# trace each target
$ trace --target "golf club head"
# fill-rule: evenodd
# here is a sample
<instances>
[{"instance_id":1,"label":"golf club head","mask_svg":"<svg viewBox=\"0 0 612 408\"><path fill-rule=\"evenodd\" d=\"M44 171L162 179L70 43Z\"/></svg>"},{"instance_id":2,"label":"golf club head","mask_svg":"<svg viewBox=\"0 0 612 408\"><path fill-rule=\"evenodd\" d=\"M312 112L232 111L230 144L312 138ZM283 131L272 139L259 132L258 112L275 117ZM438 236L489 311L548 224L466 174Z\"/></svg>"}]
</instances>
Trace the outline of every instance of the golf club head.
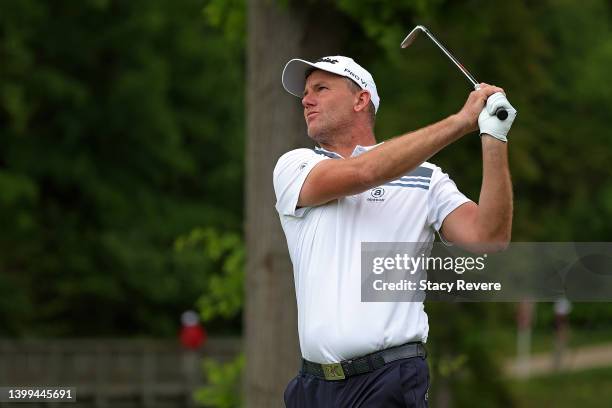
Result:
<instances>
[{"instance_id":1,"label":"golf club head","mask_svg":"<svg viewBox=\"0 0 612 408\"><path fill-rule=\"evenodd\" d=\"M426 32L427 28L421 25L417 25L406 37L402 42L401 44L401 48L406 48L412 44L418 35L420 31Z\"/></svg>"}]
</instances>

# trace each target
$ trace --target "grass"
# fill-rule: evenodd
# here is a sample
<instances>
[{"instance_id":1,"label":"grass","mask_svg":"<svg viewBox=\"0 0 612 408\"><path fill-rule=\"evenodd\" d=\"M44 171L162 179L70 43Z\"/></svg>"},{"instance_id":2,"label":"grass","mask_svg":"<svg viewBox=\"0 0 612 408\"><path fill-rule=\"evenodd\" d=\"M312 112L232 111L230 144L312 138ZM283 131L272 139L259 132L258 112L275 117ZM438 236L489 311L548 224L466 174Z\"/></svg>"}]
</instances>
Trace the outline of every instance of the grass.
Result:
<instances>
[{"instance_id":1,"label":"grass","mask_svg":"<svg viewBox=\"0 0 612 408\"><path fill-rule=\"evenodd\" d=\"M569 337L567 347L572 349L603 344L612 344L612 328L600 328L596 329L570 329ZM517 336L516 329L505 329L485 334L490 338L491 344L495 344L496 354L502 359L512 358L516 356L516 347ZM532 334L531 354L551 352L554 348L554 334L552 330L535 329Z\"/></svg>"},{"instance_id":2,"label":"grass","mask_svg":"<svg viewBox=\"0 0 612 408\"><path fill-rule=\"evenodd\" d=\"M587 408L594 407L612 407L612 367L572 373L554 374L548 376L532 378L527 380L516 380L508 382L508 387L514 396L519 408L544 407L566 408L573 407Z\"/></svg>"},{"instance_id":3,"label":"grass","mask_svg":"<svg viewBox=\"0 0 612 408\"><path fill-rule=\"evenodd\" d=\"M514 394L518 408L545 407L553 407L557 408L574 407L588 408L593 407L612 407L612 367L606 367L578 372L556 373L544 376L533 377L525 380L508 380L508 389ZM612 343L612 328L571 329L567 347L571 349ZM497 343L498 356L503 359L516 357L516 330L505 330L491 334L492 340ZM532 353L550 353L554 348L554 332L551 330L535 329L532 335Z\"/></svg>"}]
</instances>

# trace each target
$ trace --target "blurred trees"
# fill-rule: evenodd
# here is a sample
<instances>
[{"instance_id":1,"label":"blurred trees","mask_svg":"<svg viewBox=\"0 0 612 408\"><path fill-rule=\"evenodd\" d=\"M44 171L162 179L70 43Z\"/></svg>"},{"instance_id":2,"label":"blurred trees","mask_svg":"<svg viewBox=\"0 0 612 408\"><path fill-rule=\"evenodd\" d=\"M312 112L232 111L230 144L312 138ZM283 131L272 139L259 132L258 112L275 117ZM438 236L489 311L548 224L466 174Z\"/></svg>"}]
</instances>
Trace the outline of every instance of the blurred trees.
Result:
<instances>
[{"instance_id":1,"label":"blurred trees","mask_svg":"<svg viewBox=\"0 0 612 408\"><path fill-rule=\"evenodd\" d=\"M0 252L0 324L3 334L19 335L174 334L179 313L193 304L207 286L206 259L202 254L178 257L173 250L174 239L200 225L236 230L241 228L243 163L242 124L244 57L239 43L233 46L205 23L201 1L120 1L48 2L44 1L3 1L0 16Z\"/></svg>"},{"instance_id":2,"label":"blurred trees","mask_svg":"<svg viewBox=\"0 0 612 408\"><path fill-rule=\"evenodd\" d=\"M180 252L172 250L176 237L194 238L202 230L209 242L226 242L240 254L243 216L246 48L245 2L238 0L121 1L89 0L80 3L4 0L0 12L0 322L1 335L173 334L179 314L204 294L204 303L229 290L229 310L241 303L239 266L227 268L214 251L185 246ZM304 3L291 1L249 2L250 6L277 8L254 45L257 75L251 72L251 81L262 80L248 103L252 110L249 128L257 128L249 140L250 164L246 186L263 204L249 212L249 241L260 248L251 261L249 272L263 271L264 260L273 259L271 277L287 272L281 289L284 305L295 301L290 286L290 267L273 206L271 169L281 152L309 142L299 121L299 100L281 91L280 76L283 64L292 56L313 57L337 53L353 56L373 73L382 99L375 130L379 139L386 139L437 120L460 109L471 86L428 39L420 37L410 49L400 50L399 43L415 24L427 25L479 80L503 86L520 113L509 140L516 199L514 241L605 241L612 235L612 182L608 174L612 141L608 135L612 89L608 84L607 69L612 63L611 5L603 0L484 3L437 0L411 2L323 0ZM446 377L459 403L470 401L470 391L486 378L492 395L482 397L480 404L508 399L494 379L495 364L480 352L490 345L482 335L500 315L509 318L503 305L430 305L433 374ZM476 198L480 187L481 164L479 139L471 134L434 157L469 197ZM263 322L281 316L275 331L291 326L290 313L282 309L246 319L255 324L249 333L266 330ZM595 309L601 322L611 317L605 306L574 305L585 323ZM239 331L239 319L233 313L229 327ZM262 283L248 281L250 289Z\"/></svg>"}]
</instances>

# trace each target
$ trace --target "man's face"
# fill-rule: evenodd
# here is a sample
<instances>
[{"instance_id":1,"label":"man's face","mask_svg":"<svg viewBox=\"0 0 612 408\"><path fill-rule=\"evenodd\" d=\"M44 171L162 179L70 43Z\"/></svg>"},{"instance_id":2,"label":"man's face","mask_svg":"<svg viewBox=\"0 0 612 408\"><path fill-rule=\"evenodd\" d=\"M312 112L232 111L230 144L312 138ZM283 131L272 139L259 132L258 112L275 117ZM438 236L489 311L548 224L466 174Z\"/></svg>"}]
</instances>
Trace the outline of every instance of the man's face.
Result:
<instances>
[{"instance_id":1,"label":"man's face","mask_svg":"<svg viewBox=\"0 0 612 408\"><path fill-rule=\"evenodd\" d=\"M353 106L355 102L355 95L343 77L325 71L317 70L309 75L306 81L302 103L309 137L318 142L330 143L335 132L350 125L354 114Z\"/></svg>"}]
</instances>

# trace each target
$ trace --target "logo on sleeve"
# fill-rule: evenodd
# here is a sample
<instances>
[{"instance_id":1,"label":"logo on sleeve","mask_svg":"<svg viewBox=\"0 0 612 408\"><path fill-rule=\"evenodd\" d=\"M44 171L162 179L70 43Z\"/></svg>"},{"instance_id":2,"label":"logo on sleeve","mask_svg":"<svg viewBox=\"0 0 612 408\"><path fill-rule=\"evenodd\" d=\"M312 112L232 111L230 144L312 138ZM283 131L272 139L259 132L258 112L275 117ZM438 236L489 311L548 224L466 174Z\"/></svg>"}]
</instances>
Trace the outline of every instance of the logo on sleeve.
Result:
<instances>
[{"instance_id":1,"label":"logo on sleeve","mask_svg":"<svg viewBox=\"0 0 612 408\"><path fill-rule=\"evenodd\" d=\"M300 164L299 167L299 171L302 171L308 164L308 162L304 162Z\"/></svg>"},{"instance_id":2,"label":"logo on sleeve","mask_svg":"<svg viewBox=\"0 0 612 408\"><path fill-rule=\"evenodd\" d=\"M385 199L382 197L385 195L385 191L383 187L378 187L371 190L370 191L370 197L367 198L367 201L376 202L383 202Z\"/></svg>"}]
</instances>

